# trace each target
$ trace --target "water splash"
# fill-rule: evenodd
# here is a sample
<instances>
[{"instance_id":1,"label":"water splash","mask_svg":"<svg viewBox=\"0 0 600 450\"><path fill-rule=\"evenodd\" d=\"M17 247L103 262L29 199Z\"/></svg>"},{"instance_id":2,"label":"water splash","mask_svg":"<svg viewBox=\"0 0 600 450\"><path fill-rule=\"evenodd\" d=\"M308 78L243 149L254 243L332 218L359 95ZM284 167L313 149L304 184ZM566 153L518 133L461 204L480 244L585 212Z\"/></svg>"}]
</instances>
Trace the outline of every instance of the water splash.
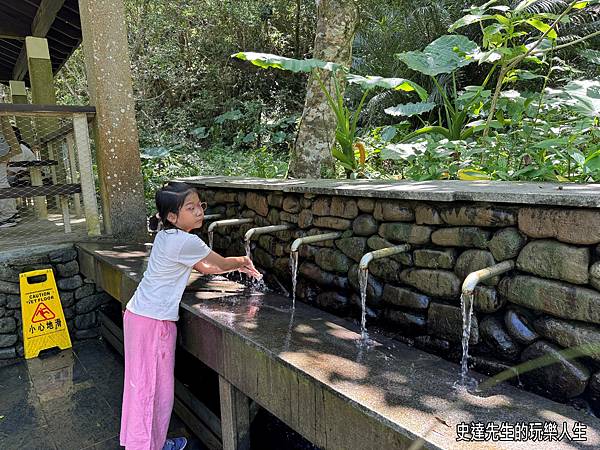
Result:
<instances>
[{"instance_id":1,"label":"water splash","mask_svg":"<svg viewBox=\"0 0 600 450\"><path fill-rule=\"evenodd\" d=\"M209 242L209 248L213 249L213 244L214 234L214 230L213 232L212 230L208 232Z\"/></svg>"},{"instance_id":2,"label":"water splash","mask_svg":"<svg viewBox=\"0 0 600 450\"><path fill-rule=\"evenodd\" d=\"M368 275L368 269L359 269L358 276L360 289L361 307L361 341L367 342L369 336L366 329L366 299L367 295Z\"/></svg>"},{"instance_id":3,"label":"water splash","mask_svg":"<svg viewBox=\"0 0 600 450\"><path fill-rule=\"evenodd\" d=\"M298 251L292 251L290 254L290 264L292 275L292 308L295 309L296 293L297 280L297 276L299 256Z\"/></svg>"},{"instance_id":4,"label":"water splash","mask_svg":"<svg viewBox=\"0 0 600 450\"><path fill-rule=\"evenodd\" d=\"M264 278L257 279L253 277L248 276L250 279L251 288L255 291L257 291L261 293L265 293L270 291L264 280Z\"/></svg>"},{"instance_id":5,"label":"water splash","mask_svg":"<svg viewBox=\"0 0 600 450\"><path fill-rule=\"evenodd\" d=\"M245 253L247 257L251 259L251 242L249 239L245 241Z\"/></svg>"},{"instance_id":6,"label":"water splash","mask_svg":"<svg viewBox=\"0 0 600 450\"><path fill-rule=\"evenodd\" d=\"M474 296L473 292L461 294L461 307L463 323L462 338L462 345L461 374L460 382L461 386L466 387L473 384L474 380L467 378L468 370L468 353L473 311Z\"/></svg>"}]
</instances>

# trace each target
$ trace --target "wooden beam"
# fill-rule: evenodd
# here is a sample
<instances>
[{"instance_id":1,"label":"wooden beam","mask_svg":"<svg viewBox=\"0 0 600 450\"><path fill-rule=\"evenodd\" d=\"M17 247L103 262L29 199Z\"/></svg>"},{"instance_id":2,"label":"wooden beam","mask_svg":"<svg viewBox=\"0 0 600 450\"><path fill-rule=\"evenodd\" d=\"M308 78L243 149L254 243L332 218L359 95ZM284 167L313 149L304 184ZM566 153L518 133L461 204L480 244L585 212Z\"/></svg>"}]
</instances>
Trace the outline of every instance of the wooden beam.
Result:
<instances>
[{"instance_id":1,"label":"wooden beam","mask_svg":"<svg viewBox=\"0 0 600 450\"><path fill-rule=\"evenodd\" d=\"M72 114L82 113L93 116L96 111L95 107L91 106L50 105L32 104L16 104L0 103L0 116L15 116L13 115L40 117L40 116L49 117L66 117L74 115Z\"/></svg>"},{"instance_id":2,"label":"wooden beam","mask_svg":"<svg viewBox=\"0 0 600 450\"><path fill-rule=\"evenodd\" d=\"M45 37L55 20L58 13L63 6L65 0L42 0L36 15L33 20L31 28L32 35L38 37Z\"/></svg>"},{"instance_id":3,"label":"wooden beam","mask_svg":"<svg viewBox=\"0 0 600 450\"><path fill-rule=\"evenodd\" d=\"M31 28L31 36L38 37L45 37L55 20L59 10L61 9L65 1L66 0L42 0L37 11L36 15L33 20ZM27 74L28 68L26 50L24 45L14 67L12 79L15 80L23 80Z\"/></svg>"},{"instance_id":4,"label":"wooden beam","mask_svg":"<svg viewBox=\"0 0 600 450\"><path fill-rule=\"evenodd\" d=\"M64 195L73 194L82 192L82 188L80 184L61 184L57 185L31 186L0 188L0 199L7 199L14 198L43 196Z\"/></svg>"},{"instance_id":5,"label":"wooden beam","mask_svg":"<svg viewBox=\"0 0 600 450\"><path fill-rule=\"evenodd\" d=\"M28 68L25 48L23 47L18 57L14 67L11 79L15 80L20 81L24 80L26 75L28 71Z\"/></svg>"},{"instance_id":6,"label":"wooden beam","mask_svg":"<svg viewBox=\"0 0 600 450\"><path fill-rule=\"evenodd\" d=\"M191 391L182 383L178 379L175 382L175 390L176 396L180 398L183 403L195 414L218 439L220 442L221 438L221 423L220 418L215 415L204 403L197 399Z\"/></svg>"}]
</instances>

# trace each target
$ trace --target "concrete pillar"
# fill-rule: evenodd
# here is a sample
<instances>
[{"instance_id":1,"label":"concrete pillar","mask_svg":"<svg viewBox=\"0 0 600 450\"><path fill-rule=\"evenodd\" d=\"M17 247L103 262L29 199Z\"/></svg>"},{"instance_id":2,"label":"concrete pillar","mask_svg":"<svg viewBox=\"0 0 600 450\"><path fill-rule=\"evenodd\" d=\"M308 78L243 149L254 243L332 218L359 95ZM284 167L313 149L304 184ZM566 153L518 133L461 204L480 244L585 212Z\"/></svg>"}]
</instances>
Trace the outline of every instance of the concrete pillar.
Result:
<instances>
[{"instance_id":1,"label":"concrete pillar","mask_svg":"<svg viewBox=\"0 0 600 450\"><path fill-rule=\"evenodd\" d=\"M47 39L43 38L28 36L25 40L26 51L27 53L28 69L30 81L32 97L32 103L37 104L56 104L56 100L53 75Z\"/></svg>"},{"instance_id":2,"label":"concrete pillar","mask_svg":"<svg viewBox=\"0 0 600 450\"><path fill-rule=\"evenodd\" d=\"M26 50L32 100L32 104L56 104L56 99L52 68L47 39L43 38L28 36L25 40L25 46ZM39 137L46 135L58 128L57 119L47 119L35 119L37 135ZM31 142L39 152L42 159L49 159L47 146L37 147L36 142Z\"/></svg>"},{"instance_id":3,"label":"concrete pillar","mask_svg":"<svg viewBox=\"0 0 600 450\"><path fill-rule=\"evenodd\" d=\"M27 104L29 103L27 95L26 88L24 81L11 80L9 83L12 104ZM20 131L23 138L29 145L33 145L34 141L34 134L30 117L16 116L16 123Z\"/></svg>"},{"instance_id":4,"label":"concrete pillar","mask_svg":"<svg viewBox=\"0 0 600 450\"><path fill-rule=\"evenodd\" d=\"M135 115L123 0L79 0L79 4L88 84L91 104L96 107L97 114L94 122L99 180L105 231L119 238L130 238L146 234L146 218L137 127Z\"/></svg>"},{"instance_id":5,"label":"concrete pillar","mask_svg":"<svg viewBox=\"0 0 600 450\"><path fill-rule=\"evenodd\" d=\"M250 427L251 423L250 404L250 399L221 376L219 376L220 410L221 408L221 425L223 450L250 450Z\"/></svg>"}]
</instances>

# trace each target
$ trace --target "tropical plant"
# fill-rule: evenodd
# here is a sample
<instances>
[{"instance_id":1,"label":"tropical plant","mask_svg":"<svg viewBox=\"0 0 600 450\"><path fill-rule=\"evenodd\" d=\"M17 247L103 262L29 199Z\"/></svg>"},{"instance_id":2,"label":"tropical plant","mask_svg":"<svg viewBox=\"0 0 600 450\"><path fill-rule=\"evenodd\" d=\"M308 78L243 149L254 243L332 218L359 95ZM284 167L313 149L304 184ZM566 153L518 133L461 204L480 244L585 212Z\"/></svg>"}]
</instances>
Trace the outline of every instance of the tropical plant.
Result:
<instances>
[{"instance_id":1,"label":"tropical plant","mask_svg":"<svg viewBox=\"0 0 600 450\"><path fill-rule=\"evenodd\" d=\"M496 109L498 99L506 78L515 75L526 79L532 76L530 72L516 69L523 62L532 62L542 65L544 56L549 52L575 45L600 35L600 29L591 32L577 39L558 45L556 43L558 36L557 30L560 24L568 22L570 12L587 8L597 3L597 0L573 0L561 8L560 14L547 13L533 6L538 0L522 0L513 8L503 5L498 5L496 0L492 0L481 6L472 6L465 15L450 27L448 31L454 31L468 25L480 24L483 34L483 52L475 56L479 63L490 62L499 67L499 74L489 110L484 136L488 134ZM531 27L540 33L535 36L530 33Z\"/></svg>"},{"instance_id":2,"label":"tropical plant","mask_svg":"<svg viewBox=\"0 0 600 450\"><path fill-rule=\"evenodd\" d=\"M493 73L495 68L492 68L481 86L469 86L461 93L457 92L456 73L459 69L472 63L479 52L479 46L464 36L460 35L445 35L435 40L422 51L409 51L396 56L411 69L430 77L442 100L444 119L438 110L438 125L426 125L403 137L402 142L409 141L421 135L428 134L438 134L449 140L464 140L470 137L477 131L483 128L481 122L468 122L469 114L481 109L483 100L490 95L485 88ZM388 108L384 112L393 116L400 116L409 117L433 110L437 105L431 101L417 103L403 104ZM451 91L447 92L442 88L437 77L441 74L449 74L453 82Z\"/></svg>"},{"instance_id":3,"label":"tropical plant","mask_svg":"<svg viewBox=\"0 0 600 450\"><path fill-rule=\"evenodd\" d=\"M246 60L261 68L274 68L296 72L311 72L317 79L330 107L336 116L336 141L337 147L332 148L332 154L344 168L348 177L353 177L364 165L365 155L360 146L356 147L357 135L357 123L365 101L370 90L377 88L400 90L407 92L416 92L422 101L426 99L428 93L419 85L409 80L401 78L386 78L375 76L362 76L349 73L347 68L336 64L315 59L300 60L269 54L250 52L240 52L231 56L239 59ZM346 106L340 85L340 77L347 83L359 86L364 92L357 108L353 112ZM318 70L331 70L336 76L331 77L333 81L333 89L331 93L321 80Z\"/></svg>"}]
</instances>

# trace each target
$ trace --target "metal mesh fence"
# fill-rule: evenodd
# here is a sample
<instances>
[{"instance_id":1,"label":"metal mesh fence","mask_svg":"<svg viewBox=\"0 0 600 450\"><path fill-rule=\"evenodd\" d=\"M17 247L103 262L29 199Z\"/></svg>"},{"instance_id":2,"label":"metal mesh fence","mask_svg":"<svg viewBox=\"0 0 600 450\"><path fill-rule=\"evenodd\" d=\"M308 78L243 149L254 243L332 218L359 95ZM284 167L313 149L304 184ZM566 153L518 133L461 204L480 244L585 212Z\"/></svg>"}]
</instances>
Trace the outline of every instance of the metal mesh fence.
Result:
<instances>
[{"instance_id":1,"label":"metal mesh fence","mask_svg":"<svg viewBox=\"0 0 600 450\"><path fill-rule=\"evenodd\" d=\"M40 111L39 115L32 113L0 116L0 250L39 243L71 242L92 235L100 235L100 224L91 149L89 131L86 114L74 114L63 117L52 117Z\"/></svg>"}]
</instances>

